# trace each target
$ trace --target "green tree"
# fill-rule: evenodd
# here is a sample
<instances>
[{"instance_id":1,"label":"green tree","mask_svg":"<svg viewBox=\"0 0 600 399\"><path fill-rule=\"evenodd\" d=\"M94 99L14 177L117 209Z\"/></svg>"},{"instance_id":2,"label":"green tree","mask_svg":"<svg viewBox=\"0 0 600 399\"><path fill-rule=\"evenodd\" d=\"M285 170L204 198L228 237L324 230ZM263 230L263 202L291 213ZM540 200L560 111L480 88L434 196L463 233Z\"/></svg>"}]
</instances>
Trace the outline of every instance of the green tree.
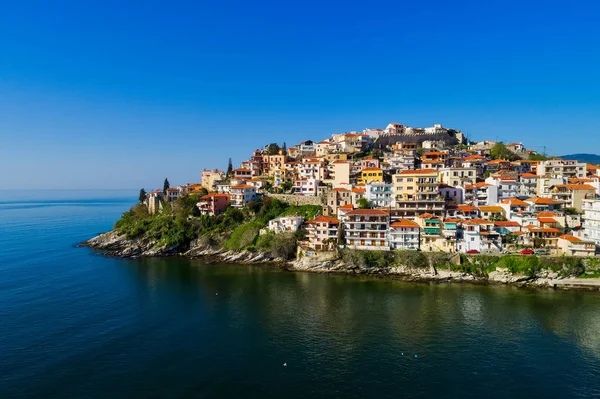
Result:
<instances>
[{"instance_id":1,"label":"green tree","mask_svg":"<svg viewBox=\"0 0 600 399\"><path fill-rule=\"evenodd\" d=\"M285 142L284 141L282 148L282 155L287 155L287 146Z\"/></svg>"},{"instance_id":2,"label":"green tree","mask_svg":"<svg viewBox=\"0 0 600 399\"><path fill-rule=\"evenodd\" d=\"M229 158L227 170L226 174L226 178L230 178L233 171L233 167L231 158Z\"/></svg>"},{"instance_id":3,"label":"green tree","mask_svg":"<svg viewBox=\"0 0 600 399\"><path fill-rule=\"evenodd\" d=\"M533 161L544 161L548 159L548 157L544 154L530 154L528 158Z\"/></svg>"},{"instance_id":4,"label":"green tree","mask_svg":"<svg viewBox=\"0 0 600 399\"><path fill-rule=\"evenodd\" d=\"M282 190L285 192L289 192L291 190L293 186L291 182L284 182L281 186Z\"/></svg>"},{"instance_id":5,"label":"green tree","mask_svg":"<svg viewBox=\"0 0 600 399\"><path fill-rule=\"evenodd\" d=\"M146 192L143 187L140 191L139 196L139 202L141 203L145 201L146 197Z\"/></svg>"},{"instance_id":6,"label":"green tree","mask_svg":"<svg viewBox=\"0 0 600 399\"><path fill-rule=\"evenodd\" d=\"M166 195L167 189L170 188L170 184L167 178L165 178L163 186L163 194Z\"/></svg>"},{"instance_id":7,"label":"green tree","mask_svg":"<svg viewBox=\"0 0 600 399\"><path fill-rule=\"evenodd\" d=\"M358 205L360 209L367 209L372 207L372 205L371 203L368 199L364 198L360 198L358 201Z\"/></svg>"},{"instance_id":8,"label":"green tree","mask_svg":"<svg viewBox=\"0 0 600 399\"><path fill-rule=\"evenodd\" d=\"M276 143L270 143L267 147L267 154L270 155L277 155L279 154L280 148L278 144Z\"/></svg>"},{"instance_id":9,"label":"green tree","mask_svg":"<svg viewBox=\"0 0 600 399\"><path fill-rule=\"evenodd\" d=\"M510 160L515 157L514 156L512 152L501 142L497 142L490 150L490 155L492 159L499 159Z\"/></svg>"}]
</instances>

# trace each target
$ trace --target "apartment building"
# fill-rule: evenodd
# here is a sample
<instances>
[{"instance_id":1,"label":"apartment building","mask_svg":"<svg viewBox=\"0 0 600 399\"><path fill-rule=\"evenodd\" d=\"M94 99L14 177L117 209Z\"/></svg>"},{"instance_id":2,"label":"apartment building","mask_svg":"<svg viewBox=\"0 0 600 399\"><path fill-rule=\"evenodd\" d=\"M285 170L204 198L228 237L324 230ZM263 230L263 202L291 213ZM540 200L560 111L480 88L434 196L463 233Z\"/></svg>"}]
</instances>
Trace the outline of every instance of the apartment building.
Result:
<instances>
[{"instance_id":1,"label":"apartment building","mask_svg":"<svg viewBox=\"0 0 600 399\"><path fill-rule=\"evenodd\" d=\"M403 171L393 176L394 192L396 207L394 210L394 216L413 218L422 213L431 213L440 216L444 213L445 199L439 194L438 187L440 183L439 175L438 171L431 169L421 169L419 170Z\"/></svg>"},{"instance_id":2,"label":"apartment building","mask_svg":"<svg viewBox=\"0 0 600 399\"><path fill-rule=\"evenodd\" d=\"M389 250L390 247L388 237L390 220L390 216L388 212L384 210L374 209L358 209L347 212L346 216L347 220L344 223L344 227L346 242L346 246L353 249L376 250Z\"/></svg>"}]
</instances>

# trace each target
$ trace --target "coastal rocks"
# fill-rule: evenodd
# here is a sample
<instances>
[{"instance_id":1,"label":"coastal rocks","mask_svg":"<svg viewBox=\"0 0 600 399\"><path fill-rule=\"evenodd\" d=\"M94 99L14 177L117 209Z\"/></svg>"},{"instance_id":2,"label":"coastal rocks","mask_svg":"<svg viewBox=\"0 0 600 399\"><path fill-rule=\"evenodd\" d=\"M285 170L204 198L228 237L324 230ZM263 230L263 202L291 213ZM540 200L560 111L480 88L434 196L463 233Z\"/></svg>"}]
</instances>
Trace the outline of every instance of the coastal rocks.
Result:
<instances>
[{"instance_id":1,"label":"coastal rocks","mask_svg":"<svg viewBox=\"0 0 600 399\"><path fill-rule=\"evenodd\" d=\"M129 239L123 234L113 230L93 238L82 244L84 246L90 247L104 252L106 255L125 258L141 256L162 256L173 255L179 253L179 246L169 246L157 247L157 242L150 240L143 240Z\"/></svg>"}]
</instances>

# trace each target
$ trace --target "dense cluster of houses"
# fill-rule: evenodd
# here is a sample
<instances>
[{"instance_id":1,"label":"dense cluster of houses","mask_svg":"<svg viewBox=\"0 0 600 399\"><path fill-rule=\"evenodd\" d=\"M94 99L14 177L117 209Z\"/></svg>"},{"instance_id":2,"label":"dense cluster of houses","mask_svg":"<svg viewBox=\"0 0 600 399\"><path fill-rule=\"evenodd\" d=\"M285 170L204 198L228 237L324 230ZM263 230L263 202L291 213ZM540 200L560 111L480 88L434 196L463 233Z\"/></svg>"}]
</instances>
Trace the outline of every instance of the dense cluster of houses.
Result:
<instances>
[{"instance_id":1,"label":"dense cluster of houses","mask_svg":"<svg viewBox=\"0 0 600 399\"><path fill-rule=\"evenodd\" d=\"M314 251L327 251L341 245L350 248L373 250L412 250L479 253L501 253L511 244L548 248L552 253L593 257L600 243L600 167L565 159L531 160L534 151L526 149L522 143L510 143L504 147L513 154L510 159L492 159L494 141L467 144L460 131L453 131L459 145L438 138L449 130L439 125L428 128L414 128L394 123L383 129L366 129L361 132L337 134L318 142L308 140L289 148L267 147L257 150L228 175L218 170L203 170L200 184L179 187L165 193L169 201L203 188L210 192L197 203L202 214L219 215L230 206L240 208L263 194L282 193L319 198L323 208L321 215L307 222L296 217L274 219L267 228L275 232L306 229L307 237L301 246ZM390 143L384 147L376 145L383 137Z\"/></svg>"}]
</instances>

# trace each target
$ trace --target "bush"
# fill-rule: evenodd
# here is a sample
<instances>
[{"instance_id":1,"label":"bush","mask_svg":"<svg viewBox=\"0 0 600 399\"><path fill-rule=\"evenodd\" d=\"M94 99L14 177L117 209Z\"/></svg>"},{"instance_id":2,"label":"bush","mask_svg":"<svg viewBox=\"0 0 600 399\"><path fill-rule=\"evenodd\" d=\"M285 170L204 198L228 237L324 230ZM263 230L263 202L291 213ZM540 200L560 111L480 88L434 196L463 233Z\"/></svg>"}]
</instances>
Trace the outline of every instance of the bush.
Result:
<instances>
[{"instance_id":1,"label":"bush","mask_svg":"<svg viewBox=\"0 0 600 399\"><path fill-rule=\"evenodd\" d=\"M398 250L394 251L397 263L404 266L411 268L420 269L424 269L429 268L429 261L427 257L424 253L420 251L402 250L402 251Z\"/></svg>"},{"instance_id":2,"label":"bush","mask_svg":"<svg viewBox=\"0 0 600 399\"><path fill-rule=\"evenodd\" d=\"M236 251L240 251L249 246L254 244L259 234L260 229L263 227L262 223L255 221L243 224L235 229L232 233L229 239L225 242L224 247L231 250Z\"/></svg>"}]
</instances>

